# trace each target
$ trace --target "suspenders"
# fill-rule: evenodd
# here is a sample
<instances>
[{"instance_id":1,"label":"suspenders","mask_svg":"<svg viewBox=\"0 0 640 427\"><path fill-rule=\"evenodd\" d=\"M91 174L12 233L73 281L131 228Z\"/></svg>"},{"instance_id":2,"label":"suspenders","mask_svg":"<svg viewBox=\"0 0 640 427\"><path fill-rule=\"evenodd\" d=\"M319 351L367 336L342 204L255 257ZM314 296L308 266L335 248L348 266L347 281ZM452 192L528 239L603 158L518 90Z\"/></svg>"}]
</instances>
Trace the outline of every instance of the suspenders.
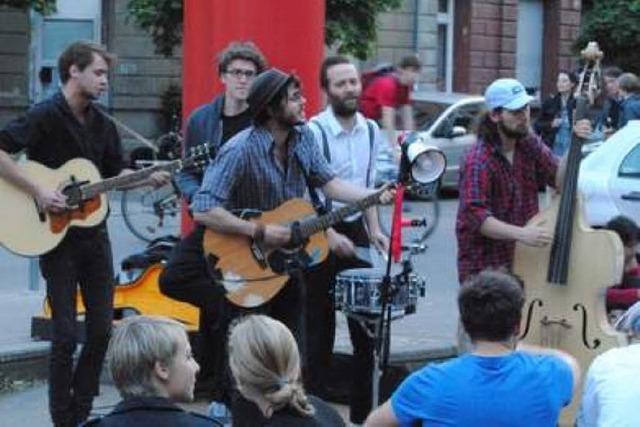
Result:
<instances>
[{"instance_id":1,"label":"suspenders","mask_svg":"<svg viewBox=\"0 0 640 427\"><path fill-rule=\"evenodd\" d=\"M366 186L369 187L370 183L371 168L374 160L373 157L373 148L375 135L373 123L368 118L366 120L369 138L369 159L366 174ZM331 158L327 135L325 130L318 120L311 120L310 123L312 123L321 131L323 154L328 163L331 163ZM325 206L327 211L331 211L332 207L332 202L327 197ZM314 195L317 199L317 194ZM314 197L312 196L312 202Z\"/></svg>"}]
</instances>

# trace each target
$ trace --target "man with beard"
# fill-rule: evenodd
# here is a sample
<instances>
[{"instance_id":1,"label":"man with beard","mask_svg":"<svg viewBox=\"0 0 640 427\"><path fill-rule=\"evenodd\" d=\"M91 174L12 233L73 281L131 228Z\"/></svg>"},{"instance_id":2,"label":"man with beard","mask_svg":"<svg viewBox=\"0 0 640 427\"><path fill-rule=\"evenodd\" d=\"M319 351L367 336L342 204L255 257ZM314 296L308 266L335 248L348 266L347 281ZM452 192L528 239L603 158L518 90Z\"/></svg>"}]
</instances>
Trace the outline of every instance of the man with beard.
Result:
<instances>
[{"instance_id":1,"label":"man with beard","mask_svg":"<svg viewBox=\"0 0 640 427\"><path fill-rule=\"evenodd\" d=\"M526 224L538 211L538 189L546 185L560 189L564 167L540 139L530 130L530 114L529 103L533 98L527 94L521 83L513 79L497 79L485 91L485 101L490 110L483 116L478 127L477 141L466 154L461 171L459 189L459 205L456 224L456 232L458 243L458 270L460 283L487 267L511 269L516 241L533 246L544 246L552 242L552 229ZM573 130L582 138L586 138L592 132L589 120L579 120Z\"/></svg>"},{"instance_id":2,"label":"man with beard","mask_svg":"<svg viewBox=\"0 0 640 427\"><path fill-rule=\"evenodd\" d=\"M249 91L248 102L255 124L235 135L220 151L215 162L208 167L199 190L194 196L191 207L200 235L207 228L223 233L242 235L268 247L281 247L291 242L291 228L278 224L258 224L235 216L232 212L247 209L265 211L274 209L289 199L303 197L308 188L321 188L326 196L343 202L354 202L372 194L373 190L358 187L335 177L317 146L310 130L303 126L305 99L301 91L300 81L296 76L271 68L257 77ZM217 303L226 291L221 284L214 284L200 246L201 255L191 269L201 276L200 280L182 280L168 267L159 279L162 292L173 298L201 307ZM301 304L298 284L291 279L272 300L256 309L284 322L299 339L303 332L299 327ZM220 322L220 347L226 347L226 331L231 320L248 311L223 304L220 309L225 311ZM216 373L226 378L216 398L228 404L231 400L228 367ZM380 198L382 202L390 202L393 192L387 191Z\"/></svg>"},{"instance_id":3,"label":"man with beard","mask_svg":"<svg viewBox=\"0 0 640 427\"><path fill-rule=\"evenodd\" d=\"M380 144L384 144L378 125L357 111L362 87L357 69L346 57L332 56L324 60L320 73L320 83L327 97L328 105L325 110L310 120L310 127L321 150L337 176L356 185L372 188L375 180L375 162ZM355 254L354 246L368 247L370 242L380 251L387 251L388 238L380 229L376 207L366 210L365 215L357 214L348 218L327 231L331 255L328 259L309 274L307 321L308 330L314 332L309 338L309 369L305 373L305 384L312 394L323 394L325 386L323 380L330 369L330 361L335 335L335 306L332 293L336 273L352 265ZM373 360L373 342L361 323L349 317L348 324L354 350L353 371L350 398L350 418L352 423L361 424L371 409L371 372ZM342 205L326 198L325 205L328 210Z\"/></svg>"},{"instance_id":4,"label":"man with beard","mask_svg":"<svg viewBox=\"0 0 640 427\"><path fill-rule=\"evenodd\" d=\"M71 227L58 246L40 257L40 267L46 282L47 298L52 310L52 342L49 363L49 409L55 427L75 427L88 418L94 396L98 395L100 373L107 346L113 314L113 262L106 220L94 227ZM104 179L131 172L124 169L120 139L115 126L94 103L108 88L108 72L116 57L99 45L86 42L75 42L68 46L59 57L58 64L62 86L52 97L35 105L23 116L9 123L0 133L0 176L32 196L39 209L48 214L65 214L68 208L65 195L60 191L41 186L11 159L8 153L26 152L28 158L54 170L73 159L82 157L92 162ZM76 322L76 293L79 285L85 308L86 339L75 365L73 356L77 345ZM163 185L170 180L167 172L155 172L149 179L137 184Z\"/></svg>"}]
</instances>

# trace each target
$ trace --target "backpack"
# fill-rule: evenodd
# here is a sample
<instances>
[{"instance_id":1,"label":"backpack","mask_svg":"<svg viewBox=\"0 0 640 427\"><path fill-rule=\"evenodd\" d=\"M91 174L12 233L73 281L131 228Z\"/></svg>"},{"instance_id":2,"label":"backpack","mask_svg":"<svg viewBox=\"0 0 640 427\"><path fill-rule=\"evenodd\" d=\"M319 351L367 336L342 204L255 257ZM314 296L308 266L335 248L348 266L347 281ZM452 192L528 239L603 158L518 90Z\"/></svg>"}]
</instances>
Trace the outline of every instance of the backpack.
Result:
<instances>
[{"instance_id":1,"label":"backpack","mask_svg":"<svg viewBox=\"0 0 640 427\"><path fill-rule=\"evenodd\" d=\"M383 76L393 73L395 70L395 66L390 63L382 63L373 68L362 73L361 77L362 93L366 88L366 87L372 83L376 78Z\"/></svg>"}]
</instances>

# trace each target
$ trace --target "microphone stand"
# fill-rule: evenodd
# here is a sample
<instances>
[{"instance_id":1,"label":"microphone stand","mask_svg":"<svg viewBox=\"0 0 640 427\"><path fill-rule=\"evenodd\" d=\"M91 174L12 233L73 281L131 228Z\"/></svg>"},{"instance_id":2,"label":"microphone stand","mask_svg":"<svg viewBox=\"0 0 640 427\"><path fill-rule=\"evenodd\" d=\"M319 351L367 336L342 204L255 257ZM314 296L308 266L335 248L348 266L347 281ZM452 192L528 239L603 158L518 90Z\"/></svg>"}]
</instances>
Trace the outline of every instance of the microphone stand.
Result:
<instances>
[{"instance_id":1,"label":"microphone stand","mask_svg":"<svg viewBox=\"0 0 640 427\"><path fill-rule=\"evenodd\" d=\"M393 261L392 250L392 245L390 242L387 254L387 261L385 274L380 285L380 293L382 301L380 314L377 321L374 338L374 348L372 378L372 408L376 408L379 404L380 388L380 380L388 365L390 344L391 308L391 299L397 290L392 288L391 273L391 266ZM397 231L396 227L400 223L394 219L392 225L391 236L403 231L401 225Z\"/></svg>"}]
</instances>

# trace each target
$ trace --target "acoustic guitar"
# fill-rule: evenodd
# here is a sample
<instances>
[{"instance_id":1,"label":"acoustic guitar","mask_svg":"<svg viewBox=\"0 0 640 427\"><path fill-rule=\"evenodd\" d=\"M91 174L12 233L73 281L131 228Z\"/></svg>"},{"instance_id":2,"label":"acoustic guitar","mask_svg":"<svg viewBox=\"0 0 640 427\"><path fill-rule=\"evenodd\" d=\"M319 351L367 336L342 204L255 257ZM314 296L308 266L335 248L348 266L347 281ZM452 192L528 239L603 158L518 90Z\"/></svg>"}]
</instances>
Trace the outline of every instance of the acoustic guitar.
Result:
<instances>
[{"instance_id":1,"label":"acoustic guitar","mask_svg":"<svg viewBox=\"0 0 640 427\"><path fill-rule=\"evenodd\" d=\"M0 209L0 244L15 254L25 256L35 256L43 254L53 249L62 241L69 227L91 227L103 222L108 212L107 191L128 186L149 177L153 172L166 171L173 173L186 168L201 167L207 163L209 158L208 146L195 146L184 159L171 161L155 165L132 173L102 180L98 170L92 162L83 158L72 159L57 169L51 169L33 161L20 162L17 166L37 184L53 190L58 189L67 197L68 208L60 213L42 211L32 196L6 180L0 178L0 198L2 202Z\"/></svg>"},{"instance_id":2,"label":"acoustic guitar","mask_svg":"<svg viewBox=\"0 0 640 427\"><path fill-rule=\"evenodd\" d=\"M353 204L347 205L321 216L317 216L312 205L303 199L292 199L285 202L275 209L267 212L253 211L242 211L240 217L261 224L277 224L289 226L292 232L292 244L284 248L268 248L246 236L222 233L207 229L204 234L203 243L204 253L217 281L225 287L227 299L235 305L246 308L257 307L271 300L288 281L290 273L297 269L304 269L322 262L328 254L328 244L324 230L351 215L379 203L383 189Z\"/></svg>"}]
</instances>

